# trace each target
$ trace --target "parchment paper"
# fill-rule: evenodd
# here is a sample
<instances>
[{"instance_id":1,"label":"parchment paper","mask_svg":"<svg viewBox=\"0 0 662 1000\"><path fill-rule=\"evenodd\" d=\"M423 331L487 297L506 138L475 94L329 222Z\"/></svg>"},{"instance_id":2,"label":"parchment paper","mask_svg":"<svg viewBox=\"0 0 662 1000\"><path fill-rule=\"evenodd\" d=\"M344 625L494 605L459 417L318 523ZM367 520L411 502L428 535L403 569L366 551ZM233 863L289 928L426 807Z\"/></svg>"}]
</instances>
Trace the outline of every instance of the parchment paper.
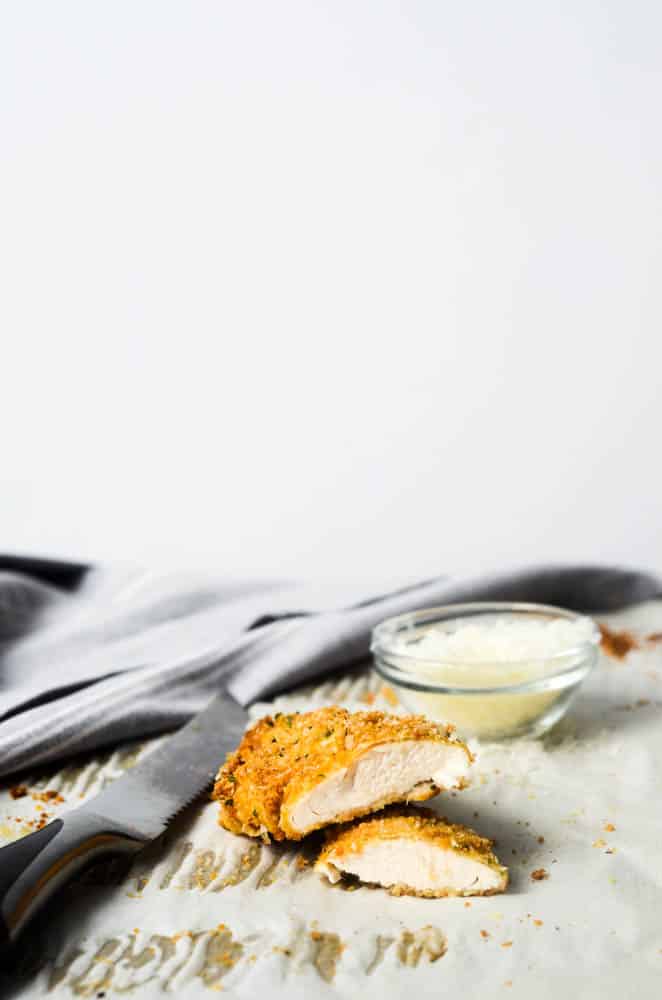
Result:
<instances>
[{"instance_id":1,"label":"parchment paper","mask_svg":"<svg viewBox=\"0 0 662 1000\"><path fill-rule=\"evenodd\" d=\"M437 811L497 839L497 853L511 871L511 886L505 895L475 900L395 898L379 889L330 887L309 868L315 843L294 848L266 846L226 833L217 826L215 805L205 802L192 807L126 874L115 864L98 871L67 891L54 916L28 932L20 972L0 977L6 996L63 998L131 995L142 1000L168 993L203 998L215 989L237 997L427 997L586 998L662 998L662 642L644 638L662 630L662 602L651 602L620 614L600 617L616 628L631 628L642 643L621 662L604 656L564 721L544 740L479 746L473 786L467 791L433 800ZM25 781L31 793L57 791L65 801L38 801L30 794L13 800L7 786L0 788L0 840L5 843L26 831L43 809L49 818L81 803L156 744L152 741ZM376 676L367 673L277 699L268 707L304 709L330 703L398 710ZM530 874L541 868L549 875L537 882ZM264 713L265 704L253 708L254 717Z\"/></svg>"}]
</instances>

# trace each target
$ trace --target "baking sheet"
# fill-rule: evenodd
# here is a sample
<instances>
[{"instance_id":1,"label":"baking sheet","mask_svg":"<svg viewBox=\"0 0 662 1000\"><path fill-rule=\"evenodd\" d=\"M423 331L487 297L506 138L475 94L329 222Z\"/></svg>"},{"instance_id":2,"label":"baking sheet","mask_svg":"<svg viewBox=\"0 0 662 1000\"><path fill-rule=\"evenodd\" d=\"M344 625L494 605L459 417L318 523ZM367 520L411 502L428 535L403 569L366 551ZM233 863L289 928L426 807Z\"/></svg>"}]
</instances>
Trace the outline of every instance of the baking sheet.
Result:
<instances>
[{"instance_id":1,"label":"baking sheet","mask_svg":"<svg viewBox=\"0 0 662 1000\"><path fill-rule=\"evenodd\" d=\"M603 657L565 720L544 740L481 746L471 789L433 800L434 809L497 840L497 853L512 873L507 895L474 900L396 898L379 889L331 887L310 870L315 845L267 846L228 834L217 826L215 805L204 802L193 807L125 873L118 864L103 867L65 892L54 920L30 930L22 955L23 973L0 977L4 995L24 998L111 997L128 994L141 1000L168 994L205 998L211 989L239 997L388 997L456 995L464 997L608 998L634 994L641 1000L662 996L662 852L660 848L662 773L662 642L644 638L662 630L662 601L599 618L617 628L631 628L642 644L621 661ZM30 794L14 800L7 786L0 787L0 842L9 842L44 817L51 818L81 803L146 753L156 740L29 779ZM354 708L398 709L378 678L368 673L296 693L253 708L254 717L269 709L303 709L335 702ZM549 877L535 881L530 874L541 868ZM59 795L43 801L46 790Z\"/></svg>"}]
</instances>

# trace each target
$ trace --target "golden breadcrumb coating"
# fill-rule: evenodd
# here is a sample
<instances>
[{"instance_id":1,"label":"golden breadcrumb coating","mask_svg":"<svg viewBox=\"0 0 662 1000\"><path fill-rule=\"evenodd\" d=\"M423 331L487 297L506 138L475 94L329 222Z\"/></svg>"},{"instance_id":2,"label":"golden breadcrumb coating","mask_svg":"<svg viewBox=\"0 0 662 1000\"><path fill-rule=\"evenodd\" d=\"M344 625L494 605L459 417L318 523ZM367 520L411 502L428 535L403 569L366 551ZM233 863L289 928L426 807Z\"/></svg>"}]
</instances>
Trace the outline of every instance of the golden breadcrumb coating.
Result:
<instances>
[{"instance_id":1,"label":"golden breadcrumb coating","mask_svg":"<svg viewBox=\"0 0 662 1000\"><path fill-rule=\"evenodd\" d=\"M500 864L492 849L493 842L465 826L454 824L425 808L408 808L404 806L392 806L378 816L361 819L345 825L328 828L325 845L315 863L315 867L324 870L322 865L331 864L342 871L343 861L361 853L367 845L393 840L421 841L466 857L491 868L501 879L500 886L481 891L446 888L439 890L418 890L403 884L392 885L388 890L393 895L413 895L426 898L456 896L493 895L504 891L508 883L508 869Z\"/></svg>"},{"instance_id":2,"label":"golden breadcrumb coating","mask_svg":"<svg viewBox=\"0 0 662 1000\"><path fill-rule=\"evenodd\" d=\"M392 716L379 711L350 712L336 705L305 713L278 714L262 718L246 732L237 750L229 754L217 775L212 796L220 802L219 824L231 831L265 839L301 839L303 835L326 824L322 822L303 831L294 828L288 820L290 808L300 797L337 771L347 768L376 746L407 741L429 741L451 745L464 751L469 765L474 759L466 744L452 738L453 727L434 723L421 716ZM407 800L423 800L438 794L439 786L426 781L410 791ZM335 816L333 822L340 822L375 810L405 796L397 795L361 810ZM463 787L465 783L461 777L453 787Z\"/></svg>"}]
</instances>

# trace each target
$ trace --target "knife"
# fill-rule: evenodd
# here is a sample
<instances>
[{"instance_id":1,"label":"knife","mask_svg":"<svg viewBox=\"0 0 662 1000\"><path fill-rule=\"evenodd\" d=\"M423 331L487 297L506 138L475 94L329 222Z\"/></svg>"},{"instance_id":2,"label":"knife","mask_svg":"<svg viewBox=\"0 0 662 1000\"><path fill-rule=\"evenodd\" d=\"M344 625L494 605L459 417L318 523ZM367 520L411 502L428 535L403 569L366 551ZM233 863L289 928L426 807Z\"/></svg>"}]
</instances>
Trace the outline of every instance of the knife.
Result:
<instances>
[{"instance_id":1,"label":"knife","mask_svg":"<svg viewBox=\"0 0 662 1000\"><path fill-rule=\"evenodd\" d=\"M8 950L33 916L58 888L92 860L106 854L136 853L165 830L176 814L192 802L210 785L226 753L237 746L244 732L248 718L247 711L224 691L186 725L89 802L52 821L41 829L0 849L0 955Z\"/></svg>"}]
</instances>

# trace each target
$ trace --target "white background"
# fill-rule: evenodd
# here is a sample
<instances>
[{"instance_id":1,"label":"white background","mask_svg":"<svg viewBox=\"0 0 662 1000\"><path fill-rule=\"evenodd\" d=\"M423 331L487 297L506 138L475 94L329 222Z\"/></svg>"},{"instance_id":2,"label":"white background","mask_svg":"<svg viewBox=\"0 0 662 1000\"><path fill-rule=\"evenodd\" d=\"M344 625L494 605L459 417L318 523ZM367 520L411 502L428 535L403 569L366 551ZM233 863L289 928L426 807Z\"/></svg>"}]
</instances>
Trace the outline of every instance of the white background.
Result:
<instances>
[{"instance_id":1,"label":"white background","mask_svg":"<svg viewBox=\"0 0 662 1000\"><path fill-rule=\"evenodd\" d=\"M301 576L460 572L549 559L612 561L662 568L661 402L662 6L655 2L502 1L198 2L7 2L0 7L0 325L0 549L162 564L206 564L222 571Z\"/></svg>"}]
</instances>

